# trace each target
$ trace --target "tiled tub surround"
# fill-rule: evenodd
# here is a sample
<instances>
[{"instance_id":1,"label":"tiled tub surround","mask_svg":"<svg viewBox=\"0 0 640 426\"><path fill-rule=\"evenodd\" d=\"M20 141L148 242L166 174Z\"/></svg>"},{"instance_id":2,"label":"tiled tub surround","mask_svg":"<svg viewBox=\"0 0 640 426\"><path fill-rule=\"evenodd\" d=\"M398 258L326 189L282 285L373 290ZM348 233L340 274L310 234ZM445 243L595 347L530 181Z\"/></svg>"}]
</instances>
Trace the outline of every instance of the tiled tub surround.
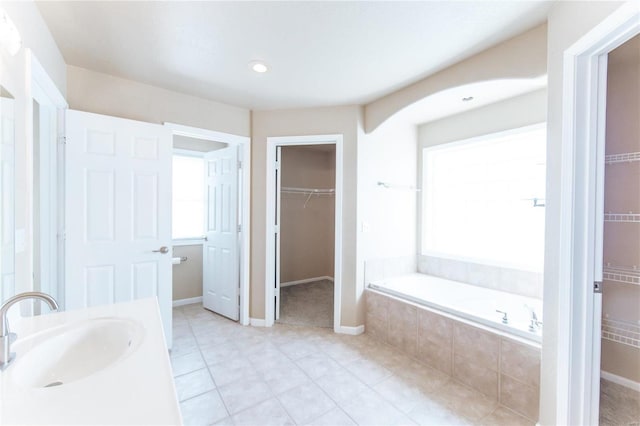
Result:
<instances>
[{"instance_id":1,"label":"tiled tub surround","mask_svg":"<svg viewBox=\"0 0 640 426\"><path fill-rule=\"evenodd\" d=\"M431 256L419 255L417 259L417 272L426 274L505 292L538 299L542 299L543 285L543 275L539 273L462 261Z\"/></svg>"},{"instance_id":2,"label":"tiled tub surround","mask_svg":"<svg viewBox=\"0 0 640 426\"><path fill-rule=\"evenodd\" d=\"M491 331L482 325L474 325L463 319L381 293L368 288L365 292L366 304L366 333L378 340L390 344L422 363L440 370L460 382L475 389L504 406L532 420L537 422L539 403L540 348L538 344L514 337L507 337L503 332Z\"/></svg>"},{"instance_id":3,"label":"tiled tub surround","mask_svg":"<svg viewBox=\"0 0 640 426\"><path fill-rule=\"evenodd\" d=\"M436 309L494 329L541 344L542 328L542 301L535 299L424 274L415 273L374 282L370 282L369 287L387 294L411 301L417 304ZM532 332L529 328L532 324L533 313L537 319ZM506 312L507 322L502 321Z\"/></svg>"}]
</instances>

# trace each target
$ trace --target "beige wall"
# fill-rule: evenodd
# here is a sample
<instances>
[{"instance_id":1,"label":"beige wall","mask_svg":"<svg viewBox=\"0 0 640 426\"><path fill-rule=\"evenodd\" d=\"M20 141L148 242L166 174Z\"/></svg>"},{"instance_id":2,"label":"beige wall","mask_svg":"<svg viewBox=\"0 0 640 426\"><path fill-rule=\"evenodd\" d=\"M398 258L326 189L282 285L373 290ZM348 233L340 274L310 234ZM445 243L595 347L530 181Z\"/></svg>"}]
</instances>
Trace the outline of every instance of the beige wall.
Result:
<instances>
[{"instance_id":1,"label":"beige wall","mask_svg":"<svg viewBox=\"0 0 640 426\"><path fill-rule=\"evenodd\" d=\"M443 70L422 80L368 104L365 108L365 129L369 133L387 119L408 106L428 96L446 89L476 82L499 79L528 78L534 78L542 76L546 73L546 50L547 30L546 25L542 25L484 51Z\"/></svg>"},{"instance_id":2,"label":"beige wall","mask_svg":"<svg viewBox=\"0 0 640 426\"><path fill-rule=\"evenodd\" d=\"M419 149L427 147L502 131L539 123L546 122L547 102L547 89L542 89L482 107L418 126Z\"/></svg>"},{"instance_id":3,"label":"beige wall","mask_svg":"<svg viewBox=\"0 0 640 426\"><path fill-rule=\"evenodd\" d=\"M168 122L245 136L250 135L250 114L247 109L231 106L216 102L105 74L69 65L67 69L67 101L72 109L159 124Z\"/></svg>"},{"instance_id":4,"label":"beige wall","mask_svg":"<svg viewBox=\"0 0 640 426\"><path fill-rule=\"evenodd\" d=\"M203 260L202 253L203 251L201 243L196 245L178 246L173 246L173 257L187 257L187 261L172 267L173 273L173 301L177 300L198 297L203 295Z\"/></svg>"},{"instance_id":5,"label":"beige wall","mask_svg":"<svg viewBox=\"0 0 640 426\"><path fill-rule=\"evenodd\" d=\"M36 6L34 1L29 0L24 1L6 1L2 2L2 7L13 21L22 37L23 47L31 50L61 93L65 95L67 86L66 65L63 57L45 22Z\"/></svg>"},{"instance_id":6,"label":"beige wall","mask_svg":"<svg viewBox=\"0 0 640 426\"><path fill-rule=\"evenodd\" d=\"M343 134L343 161L344 165L342 234L343 238L342 271L342 298L341 321L343 326L356 326L364 323L364 311L356 285L356 224L357 204L356 200L357 188L357 125L361 108L357 106L343 106L342 107L316 108L292 110L256 111L252 113L252 174L251 189L252 193L251 232L251 287L250 314L252 318L265 319L265 258L266 172L266 147L267 137L282 136L295 136L329 134Z\"/></svg>"},{"instance_id":7,"label":"beige wall","mask_svg":"<svg viewBox=\"0 0 640 426\"><path fill-rule=\"evenodd\" d=\"M283 192L281 196L280 279L281 283L334 275L334 261L335 229L334 225L335 203L335 196L314 196L310 198L305 194L294 194ZM302 147L293 146L282 148L281 169L283 187L311 188L326 189L335 188L335 148L329 151L307 146Z\"/></svg>"},{"instance_id":8,"label":"beige wall","mask_svg":"<svg viewBox=\"0 0 640 426\"><path fill-rule=\"evenodd\" d=\"M582 36L597 25L621 4L617 2L554 2L548 17L548 51L547 55L548 73L548 122L546 211L544 301L544 330L541 367L540 425L552 425L557 423L557 378L558 332L559 328L558 319L559 312L567 307L558 305L559 296L558 289L567 283L560 282L559 274L560 222L560 190L562 157L561 142L562 138L563 72L563 52Z\"/></svg>"},{"instance_id":9,"label":"beige wall","mask_svg":"<svg viewBox=\"0 0 640 426\"><path fill-rule=\"evenodd\" d=\"M606 154L614 154L640 152L640 35L638 35L609 54L607 77ZM640 212L640 162L607 165L605 172L605 203L604 208L606 212ZM604 263L612 265L630 267L640 264L640 226L636 223L605 223L604 232ZM615 320L620 320L634 324L640 324L640 286L636 285L605 281L603 291L603 317ZM603 339L602 344L601 365L603 370L636 382L640 382L640 349Z\"/></svg>"}]
</instances>

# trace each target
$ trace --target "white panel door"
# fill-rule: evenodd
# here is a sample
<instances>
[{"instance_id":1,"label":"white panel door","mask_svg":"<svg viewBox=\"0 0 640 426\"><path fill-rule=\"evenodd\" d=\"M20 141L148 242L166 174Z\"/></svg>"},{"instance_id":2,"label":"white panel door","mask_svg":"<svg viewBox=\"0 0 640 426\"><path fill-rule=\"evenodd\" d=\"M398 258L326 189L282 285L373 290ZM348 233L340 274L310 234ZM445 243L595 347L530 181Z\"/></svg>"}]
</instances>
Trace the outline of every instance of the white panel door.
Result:
<instances>
[{"instance_id":1,"label":"white panel door","mask_svg":"<svg viewBox=\"0 0 640 426\"><path fill-rule=\"evenodd\" d=\"M206 170L205 182L206 200L206 240L203 246L203 306L207 309L237 321L239 317L239 267L238 190L238 149L235 145L205 154Z\"/></svg>"},{"instance_id":2,"label":"white panel door","mask_svg":"<svg viewBox=\"0 0 640 426\"><path fill-rule=\"evenodd\" d=\"M168 347L171 348L172 290L171 238L171 171L172 143L170 131L165 126L70 110L66 117L66 231L65 281L66 310L120 302L157 296Z\"/></svg>"},{"instance_id":3,"label":"white panel door","mask_svg":"<svg viewBox=\"0 0 640 426\"><path fill-rule=\"evenodd\" d=\"M0 302L15 294L15 271L14 260L15 256L14 237L15 220L14 205L15 170L14 119L14 100L1 96L0 101L0 226Z\"/></svg>"}]
</instances>

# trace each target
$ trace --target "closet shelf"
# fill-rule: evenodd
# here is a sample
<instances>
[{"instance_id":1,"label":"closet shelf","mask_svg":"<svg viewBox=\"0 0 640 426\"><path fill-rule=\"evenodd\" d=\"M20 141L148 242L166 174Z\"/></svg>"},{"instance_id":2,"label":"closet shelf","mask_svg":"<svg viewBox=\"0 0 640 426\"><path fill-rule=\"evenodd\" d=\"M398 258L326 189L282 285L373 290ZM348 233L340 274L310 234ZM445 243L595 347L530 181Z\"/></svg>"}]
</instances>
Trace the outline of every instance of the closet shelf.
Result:
<instances>
[{"instance_id":1,"label":"closet shelf","mask_svg":"<svg viewBox=\"0 0 640 426\"><path fill-rule=\"evenodd\" d=\"M608 340L623 344L640 349L640 325L629 322L604 318L602 320L602 328L601 332L602 338Z\"/></svg>"},{"instance_id":2,"label":"closet shelf","mask_svg":"<svg viewBox=\"0 0 640 426\"><path fill-rule=\"evenodd\" d=\"M603 268L603 278L604 280L622 283L640 285L640 270L629 268L608 266Z\"/></svg>"},{"instance_id":3,"label":"closet shelf","mask_svg":"<svg viewBox=\"0 0 640 426\"><path fill-rule=\"evenodd\" d=\"M640 214L632 213L604 213L604 222L617 222L636 223L640 223Z\"/></svg>"},{"instance_id":4,"label":"closet shelf","mask_svg":"<svg viewBox=\"0 0 640 426\"><path fill-rule=\"evenodd\" d=\"M605 164L627 163L628 162L640 161L640 152L632 152L628 153L605 155Z\"/></svg>"}]
</instances>

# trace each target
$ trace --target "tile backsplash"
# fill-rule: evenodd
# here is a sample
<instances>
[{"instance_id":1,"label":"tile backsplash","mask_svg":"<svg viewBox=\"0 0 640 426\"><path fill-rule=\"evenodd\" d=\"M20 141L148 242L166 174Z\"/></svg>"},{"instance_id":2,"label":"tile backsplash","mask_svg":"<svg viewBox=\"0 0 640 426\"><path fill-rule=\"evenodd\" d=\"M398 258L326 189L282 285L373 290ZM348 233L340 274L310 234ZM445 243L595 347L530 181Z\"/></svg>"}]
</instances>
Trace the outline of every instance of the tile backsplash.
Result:
<instances>
[{"instance_id":1,"label":"tile backsplash","mask_svg":"<svg viewBox=\"0 0 640 426\"><path fill-rule=\"evenodd\" d=\"M418 272L475 285L533 298L542 299L543 291L543 274L513 269L479 264L430 256L418 255L417 260L417 268Z\"/></svg>"}]
</instances>

